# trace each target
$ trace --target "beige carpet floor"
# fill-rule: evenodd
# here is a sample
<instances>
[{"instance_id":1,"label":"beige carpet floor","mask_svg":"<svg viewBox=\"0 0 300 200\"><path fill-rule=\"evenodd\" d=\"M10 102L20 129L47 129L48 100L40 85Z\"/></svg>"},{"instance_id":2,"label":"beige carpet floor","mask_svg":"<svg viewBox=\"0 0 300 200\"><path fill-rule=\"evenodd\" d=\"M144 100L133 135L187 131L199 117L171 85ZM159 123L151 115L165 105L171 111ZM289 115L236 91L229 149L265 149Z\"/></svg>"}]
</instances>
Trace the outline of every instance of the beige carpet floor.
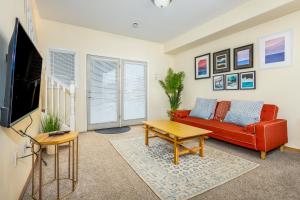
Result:
<instances>
[{"instance_id":1,"label":"beige carpet floor","mask_svg":"<svg viewBox=\"0 0 300 200\"><path fill-rule=\"evenodd\" d=\"M80 134L80 145L79 184L75 192L66 199L78 200L102 200L156 200L158 198L147 185L131 168L113 147L110 143L108 139L115 139L140 136L144 134L141 126L135 126L130 132L116 135L103 135L93 132L84 133ZM208 139L207 142L210 146L226 152L260 164L259 167L227 183L192 198L191 200L209 199L210 200L239 200L266 200L270 199L274 200L289 199L293 200L300 199L300 154L276 150L269 153L267 159L263 161L259 159L259 153L240 147L212 139ZM53 171L53 157L45 155L48 165L44 169L45 179L49 179L52 175ZM50 185L43 190L44 194L42 199L55 199L55 185ZM61 158L61 166L66 163L66 149L62 149ZM25 200L30 199L31 184L30 184L24 197ZM62 183L62 191L70 190L70 186L66 183ZM65 165L64 170L68 167ZM66 174L65 170L61 171Z\"/></svg>"}]
</instances>

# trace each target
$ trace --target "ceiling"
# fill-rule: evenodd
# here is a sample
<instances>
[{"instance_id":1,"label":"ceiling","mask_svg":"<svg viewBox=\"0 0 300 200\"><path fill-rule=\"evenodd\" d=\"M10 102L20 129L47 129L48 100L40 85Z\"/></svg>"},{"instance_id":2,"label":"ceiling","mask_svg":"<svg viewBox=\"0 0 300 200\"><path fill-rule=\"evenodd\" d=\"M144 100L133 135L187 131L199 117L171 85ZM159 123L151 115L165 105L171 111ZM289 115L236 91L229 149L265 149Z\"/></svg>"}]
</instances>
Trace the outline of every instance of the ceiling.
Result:
<instances>
[{"instance_id":1,"label":"ceiling","mask_svg":"<svg viewBox=\"0 0 300 200\"><path fill-rule=\"evenodd\" d=\"M226 12L236 7L249 0L173 0L172 4L167 8L161 9L154 6L151 0L37 0L39 12L42 18L61 22L74 25L86 27L92 29L113 33L136 38L157 42L165 42L169 40ZM132 25L135 22L139 23L139 28L133 28Z\"/></svg>"}]
</instances>

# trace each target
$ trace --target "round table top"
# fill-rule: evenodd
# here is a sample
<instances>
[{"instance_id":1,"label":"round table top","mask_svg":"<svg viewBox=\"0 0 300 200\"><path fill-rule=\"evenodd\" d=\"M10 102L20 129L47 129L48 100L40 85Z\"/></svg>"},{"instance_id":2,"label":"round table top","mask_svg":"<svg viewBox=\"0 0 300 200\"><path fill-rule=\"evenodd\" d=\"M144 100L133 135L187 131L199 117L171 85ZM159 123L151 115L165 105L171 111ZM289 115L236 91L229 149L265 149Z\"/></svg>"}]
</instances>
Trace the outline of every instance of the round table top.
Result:
<instances>
[{"instance_id":1,"label":"round table top","mask_svg":"<svg viewBox=\"0 0 300 200\"><path fill-rule=\"evenodd\" d=\"M72 131L68 133L61 135L48 137L50 136L46 133L39 134L35 137L33 138L37 141L42 145L53 145L62 144L67 142L72 141L78 137L79 133L77 132Z\"/></svg>"}]
</instances>

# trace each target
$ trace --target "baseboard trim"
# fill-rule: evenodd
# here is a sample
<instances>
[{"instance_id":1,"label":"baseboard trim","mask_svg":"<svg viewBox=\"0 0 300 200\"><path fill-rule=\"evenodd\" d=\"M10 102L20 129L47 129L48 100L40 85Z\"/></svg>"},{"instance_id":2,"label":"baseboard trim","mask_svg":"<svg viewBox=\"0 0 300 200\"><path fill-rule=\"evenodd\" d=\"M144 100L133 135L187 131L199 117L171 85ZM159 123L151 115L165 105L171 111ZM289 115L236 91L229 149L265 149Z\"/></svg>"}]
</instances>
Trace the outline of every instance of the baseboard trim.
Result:
<instances>
[{"instance_id":1,"label":"baseboard trim","mask_svg":"<svg viewBox=\"0 0 300 200\"><path fill-rule=\"evenodd\" d=\"M284 146L284 151L294 152L299 153L300 153L300 149L295 148L286 146Z\"/></svg>"},{"instance_id":2,"label":"baseboard trim","mask_svg":"<svg viewBox=\"0 0 300 200\"><path fill-rule=\"evenodd\" d=\"M30 172L24 185L20 195L18 199L19 200L23 200L25 194L27 189L32 177L32 173L34 169L37 165L38 161L38 159L35 159L34 166L30 171Z\"/></svg>"}]
</instances>

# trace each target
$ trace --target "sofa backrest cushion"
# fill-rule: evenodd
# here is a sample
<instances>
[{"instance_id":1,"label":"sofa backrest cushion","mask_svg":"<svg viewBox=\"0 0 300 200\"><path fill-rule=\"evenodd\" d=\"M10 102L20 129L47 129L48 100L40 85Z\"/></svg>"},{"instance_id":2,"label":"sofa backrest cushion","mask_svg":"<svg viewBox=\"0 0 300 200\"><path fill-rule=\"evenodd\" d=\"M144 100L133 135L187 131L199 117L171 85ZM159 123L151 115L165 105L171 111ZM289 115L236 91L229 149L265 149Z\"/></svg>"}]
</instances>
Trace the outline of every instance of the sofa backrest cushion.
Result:
<instances>
[{"instance_id":1,"label":"sofa backrest cushion","mask_svg":"<svg viewBox=\"0 0 300 200\"><path fill-rule=\"evenodd\" d=\"M261 112L261 121L268 121L277 119L278 110L279 110L278 106L270 104L264 104L264 105Z\"/></svg>"},{"instance_id":2,"label":"sofa backrest cushion","mask_svg":"<svg viewBox=\"0 0 300 200\"><path fill-rule=\"evenodd\" d=\"M219 102L218 102L215 113L214 118L214 119L219 121L223 121L226 115L230 108L231 102L229 101L221 101Z\"/></svg>"}]
</instances>

